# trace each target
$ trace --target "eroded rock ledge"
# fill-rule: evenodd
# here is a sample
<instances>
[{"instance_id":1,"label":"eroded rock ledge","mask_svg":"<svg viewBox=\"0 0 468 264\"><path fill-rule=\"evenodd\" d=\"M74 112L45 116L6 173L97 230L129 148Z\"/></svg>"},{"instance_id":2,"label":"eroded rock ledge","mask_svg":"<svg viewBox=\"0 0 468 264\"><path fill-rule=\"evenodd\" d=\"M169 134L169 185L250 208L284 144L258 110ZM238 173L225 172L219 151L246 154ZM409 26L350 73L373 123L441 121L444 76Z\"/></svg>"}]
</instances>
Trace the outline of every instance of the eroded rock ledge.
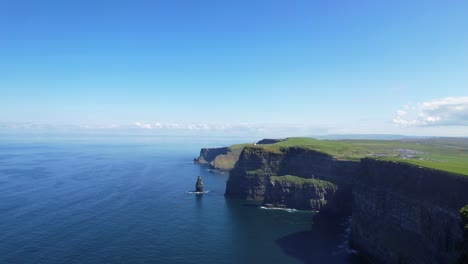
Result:
<instances>
[{"instance_id":1,"label":"eroded rock ledge","mask_svg":"<svg viewBox=\"0 0 468 264\"><path fill-rule=\"evenodd\" d=\"M337 190L337 186L330 182L314 179L305 179L300 177L289 175L282 176L272 176L267 184L263 202L264 205L275 207L295 208L301 210L310 210L323 211L333 207L333 205L327 201L335 201L334 197Z\"/></svg>"},{"instance_id":2,"label":"eroded rock ledge","mask_svg":"<svg viewBox=\"0 0 468 264\"><path fill-rule=\"evenodd\" d=\"M232 171L227 182L225 195L228 197L261 201L265 203L284 204L291 208L319 210L325 208L325 204L330 203L325 209L337 214L351 214L352 187L352 181L359 168L359 162L338 160L329 155L312 150L298 147L292 147L274 151L259 147L245 147ZM297 179L309 179L322 184L310 184L314 182L305 180L306 186L301 186L273 177L273 183L271 177L278 175L293 175ZM332 184L334 188L329 188Z\"/></svg>"}]
</instances>

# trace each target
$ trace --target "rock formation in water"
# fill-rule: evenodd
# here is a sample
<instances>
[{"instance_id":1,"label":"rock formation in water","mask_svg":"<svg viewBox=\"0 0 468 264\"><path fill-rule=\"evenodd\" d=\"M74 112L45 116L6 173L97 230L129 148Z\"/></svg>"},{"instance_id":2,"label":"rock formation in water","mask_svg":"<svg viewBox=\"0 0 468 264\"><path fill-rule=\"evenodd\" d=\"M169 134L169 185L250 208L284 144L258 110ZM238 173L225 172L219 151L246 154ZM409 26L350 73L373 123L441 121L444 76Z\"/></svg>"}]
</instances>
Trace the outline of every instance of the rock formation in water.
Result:
<instances>
[{"instance_id":1,"label":"rock formation in water","mask_svg":"<svg viewBox=\"0 0 468 264\"><path fill-rule=\"evenodd\" d=\"M199 192L202 193L203 191L203 184L201 176L198 176L196 184L195 192Z\"/></svg>"}]
</instances>

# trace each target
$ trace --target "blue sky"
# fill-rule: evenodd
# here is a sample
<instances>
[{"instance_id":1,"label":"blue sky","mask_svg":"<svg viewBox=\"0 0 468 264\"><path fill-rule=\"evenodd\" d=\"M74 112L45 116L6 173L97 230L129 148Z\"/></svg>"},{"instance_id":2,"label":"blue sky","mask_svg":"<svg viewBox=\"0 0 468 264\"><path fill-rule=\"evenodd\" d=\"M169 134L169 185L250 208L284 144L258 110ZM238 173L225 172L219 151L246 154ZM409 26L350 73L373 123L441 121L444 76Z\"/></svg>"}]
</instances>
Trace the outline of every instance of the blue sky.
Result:
<instances>
[{"instance_id":1,"label":"blue sky","mask_svg":"<svg viewBox=\"0 0 468 264\"><path fill-rule=\"evenodd\" d=\"M1 0L0 5L0 86L1 95L0 129L28 129L66 127L70 129L129 129L155 131L175 131L184 130L188 133L258 133L270 136L327 134L332 133L386 133L436 135L468 135L468 1L335 1L37 1Z\"/></svg>"}]
</instances>

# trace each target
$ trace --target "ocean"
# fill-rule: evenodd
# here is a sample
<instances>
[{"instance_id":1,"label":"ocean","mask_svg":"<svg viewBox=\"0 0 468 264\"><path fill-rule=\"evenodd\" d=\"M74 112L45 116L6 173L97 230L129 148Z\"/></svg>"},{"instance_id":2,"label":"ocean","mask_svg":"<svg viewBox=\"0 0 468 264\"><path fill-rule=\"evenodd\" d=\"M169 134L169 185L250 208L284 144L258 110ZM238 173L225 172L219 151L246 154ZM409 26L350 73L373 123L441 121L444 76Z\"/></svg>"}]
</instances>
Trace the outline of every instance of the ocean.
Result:
<instances>
[{"instance_id":1,"label":"ocean","mask_svg":"<svg viewBox=\"0 0 468 264\"><path fill-rule=\"evenodd\" d=\"M263 209L255 204L240 200L225 199L224 194L228 174L210 171L207 167L193 164L192 159L198 156L200 148L220 146L243 142L240 138L167 137L161 136L45 136L31 136L0 136L0 263L244 263L357 263L361 262L347 246L347 238L349 231L349 219L313 218L316 213L310 212ZM199 174L203 179L206 194L200 195L192 194Z\"/></svg>"}]
</instances>

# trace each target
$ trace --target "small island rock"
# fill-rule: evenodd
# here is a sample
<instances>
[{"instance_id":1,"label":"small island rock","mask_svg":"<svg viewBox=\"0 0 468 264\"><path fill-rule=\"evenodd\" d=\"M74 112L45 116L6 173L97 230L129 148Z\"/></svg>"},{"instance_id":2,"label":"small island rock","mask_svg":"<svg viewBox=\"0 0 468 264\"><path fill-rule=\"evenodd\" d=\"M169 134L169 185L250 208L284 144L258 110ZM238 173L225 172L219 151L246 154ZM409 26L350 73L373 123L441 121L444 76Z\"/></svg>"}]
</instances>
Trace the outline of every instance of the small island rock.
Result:
<instances>
[{"instance_id":1,"label":"small island rock","mask_svg":"<svg viewBox=\"0 0 468 264\"><path fill-rule=\"evenodd\" d=\"M195 192L203 192L203 184L201 176L198 176L196 184L196 187Z\"/></svg>"}]
</instances>

